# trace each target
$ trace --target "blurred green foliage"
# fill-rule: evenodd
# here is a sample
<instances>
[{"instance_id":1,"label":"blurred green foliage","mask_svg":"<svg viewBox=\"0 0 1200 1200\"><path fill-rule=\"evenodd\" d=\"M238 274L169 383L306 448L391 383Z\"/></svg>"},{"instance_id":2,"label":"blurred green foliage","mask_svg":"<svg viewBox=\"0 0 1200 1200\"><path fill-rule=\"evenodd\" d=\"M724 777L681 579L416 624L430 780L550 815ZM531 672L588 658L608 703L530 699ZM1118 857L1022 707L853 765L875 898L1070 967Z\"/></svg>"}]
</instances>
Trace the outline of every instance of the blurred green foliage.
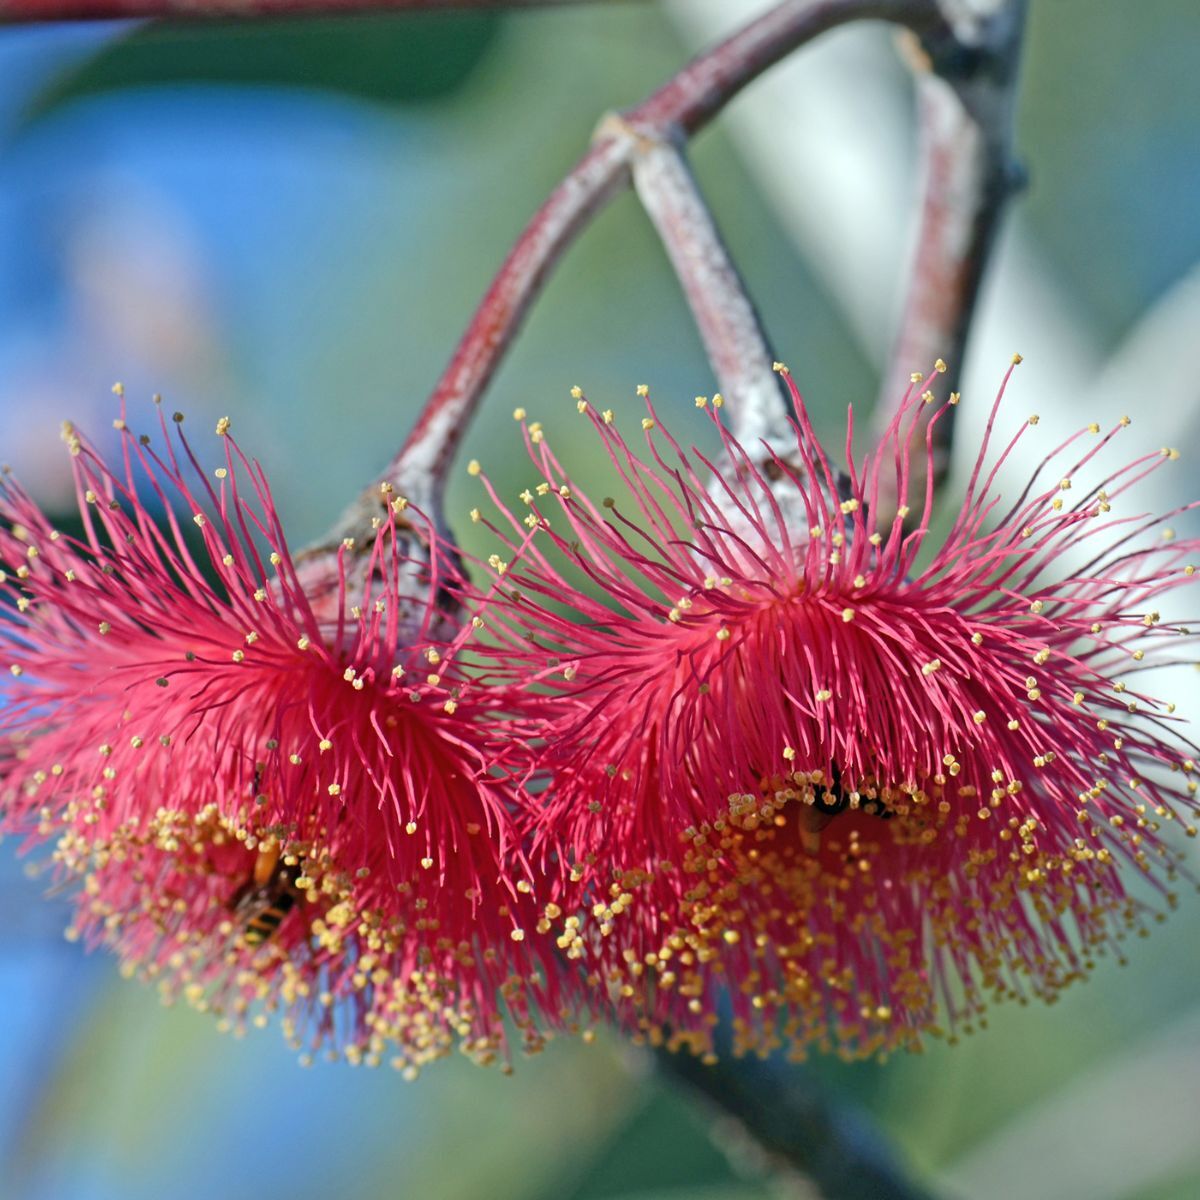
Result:
<instances>
[{"instance_id":1,"label":"blurred green foliage","mask_svg":"<svg viewBox=\"0 0 1200 1200\"><path fill-rule=\"evenodd\" d=\"M99 48L94 55L53 79L27 104L26 120L31 123L52 115L66 105L102 94L142 87L201 85L296 87L327 90L386 105L434 101L458 90L494 43L502 17L500 13L460 12L448 14L370 14L348 17L145 24Z\"/></svg>"}]
</instances>

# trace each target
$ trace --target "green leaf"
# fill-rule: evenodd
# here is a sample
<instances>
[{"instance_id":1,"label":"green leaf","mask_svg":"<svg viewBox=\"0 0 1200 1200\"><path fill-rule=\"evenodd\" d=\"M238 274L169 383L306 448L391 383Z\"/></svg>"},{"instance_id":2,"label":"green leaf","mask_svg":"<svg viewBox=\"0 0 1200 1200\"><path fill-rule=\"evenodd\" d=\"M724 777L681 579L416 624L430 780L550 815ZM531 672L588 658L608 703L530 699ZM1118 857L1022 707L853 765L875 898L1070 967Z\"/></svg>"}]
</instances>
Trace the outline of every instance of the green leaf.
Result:
<instances>
[{"instance_id":1,"label":"green leaf","mask_svg":"<svg viewBox=\"0 0 1200 1200\"><path fill-rule=\"evenodd\" d=\"M495 13L400 14L185 24L157 23L143 25L52 82L26 109L25 120L28 125L81 98L133 88L185 84L262 85L329 90L383 104L410 104L440 99L463 85L494 42L501 18Z\"/></svg>"}]
</instances>

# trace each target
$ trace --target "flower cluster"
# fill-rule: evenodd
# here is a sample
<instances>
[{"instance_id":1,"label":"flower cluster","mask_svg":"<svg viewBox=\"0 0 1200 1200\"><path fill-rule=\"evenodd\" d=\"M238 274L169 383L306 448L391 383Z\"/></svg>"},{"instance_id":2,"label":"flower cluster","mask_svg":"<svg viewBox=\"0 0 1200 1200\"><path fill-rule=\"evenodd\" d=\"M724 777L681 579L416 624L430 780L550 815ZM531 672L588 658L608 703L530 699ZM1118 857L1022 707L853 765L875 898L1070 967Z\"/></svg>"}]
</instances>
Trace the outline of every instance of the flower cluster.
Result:
<instances>
[{"instance_id":1,"label":"flower cluster","mask_svg":"<svg viewBox=\"0 0 1200 1200\"><path fill-rule=\"evenodd\" d=\"M1130 508L1130 489L1175 453L1157 450L1109 473L1098 458L1128 420L1104 434L1093 424L1051 451L1021 494L1005 505L997 479L1004 463L1037 422L1031 417L989 463L1000 398L953 527L931 548L932 488L909 497L910 466L931 380L918 378L878 448L840 477L819 445L791 379L795 441L785 447L740 446L705 399L723 451L717 464L675 442L648 406L642 456L577 392L578 407L609 454L625 493L595 505L573 486L536 427L525 431L540 482L522 496L544 547L510 571L509 660L548 689L542 763L553 784L538 816L531 857L548 879L558 947L607 989L626 1025L653 1041L710 1054L720 1013L731 1011L735 1050L834 1048L848 1057L878 1055L972 1025L989 998L1052 997L1166 905L1182 862L1166 831L1180 823L1194 836L1194 764L1171 705L1159 703L1138 684L1145 669L1192 646L1188 629L1160 619L1158 597L1192 578L1198 546ZM883 524L875 520L885 480L900 506ZM946 406L925 423L925 455Z\"/></svg>"},{"instance_id":2,"label":"flower cluster","mask_svg":"<svg viewBox=\"0 0 1200 1200\"><path fill-rule=\"evenodd\" d=\"M455 557L424 517L384 485L367 539L292 558L260 468L241 454L222 420L226 462L208 479L185 441L163 418L159 445L126 429L122 404L123 470L114 473L72 428L65 429L79 496L79 532L57 531L11 478L0 493L0 550L6 606L0 645L8 685L3 710L5 760L0 780L3 828L52 845L56 875L79 886L71 935L115 948L125 968L237 1026L280 1008L296 1045L341 1050L349 1060L378 1061L386 1054L411 1071L459 1043L481 1062L505 1056L505 1014L530 1046L540 1041L539 1013L561 1008L545 940L524 937L538 919L517 833L530 802L513 770L496 765L518 757L528 700L516 689L478 687L459 663L473 625L462 613L466 587Z\"/></svg>"},{"instance_id":3,"label":"flower cluster","mask_svg":"<svg viewBox=\"0 0 1200 1200\"><path fill-rule=\"evenodd\" d=\"M703 401L721 453L684 450L647 405L640 451L577 392L578 408L616 468L622 495L595 503L574 485L535 424L523 425L537 478L515 516L485 480L499 520L475 512L510 548L486 594L473 587L432 521L383 484L357 538L291 555L260 466L240 453L223 420L224 463L211 478L166 418L157 441L121 429L122 469L112 470L72 428L66 432L79 494L79 526L58 531L11 478L0 483L0 659L8 671L0 723L0 830L52 848L55 875L75 888L73 936L115 948L126 968L238 1027L279 1009L294 1043L414 1071L458 1045L480 1062L507 1061L513 1028L525 1049L602 1011L639 1038L709 1056L728 1017L734 1051L834 1049L849 1057L881 1055L972 1026L989 1000L1054 995L1173 903L1172 881L1188 874L1171 827L1195 834L1195 753L1181 718L1140 683L1145 671L1192 650L1190 629L1159 615L1193 574L1199 546L1134 508L1135 484L1176 455L1159 450L1112 469L1104 465L1122 428L1086 427L1050 452L1015 499L1003 499L1008 460L1032 435L1033 417L996 449L1001 391L957 517L935 538L931 484L910 497L911 462L933 452L930 379L917 379L878 448L840 474L822 450L787 371L796 415L788 442L743 446L722 426L719 397Z\"/></svg>"}]
</instances>

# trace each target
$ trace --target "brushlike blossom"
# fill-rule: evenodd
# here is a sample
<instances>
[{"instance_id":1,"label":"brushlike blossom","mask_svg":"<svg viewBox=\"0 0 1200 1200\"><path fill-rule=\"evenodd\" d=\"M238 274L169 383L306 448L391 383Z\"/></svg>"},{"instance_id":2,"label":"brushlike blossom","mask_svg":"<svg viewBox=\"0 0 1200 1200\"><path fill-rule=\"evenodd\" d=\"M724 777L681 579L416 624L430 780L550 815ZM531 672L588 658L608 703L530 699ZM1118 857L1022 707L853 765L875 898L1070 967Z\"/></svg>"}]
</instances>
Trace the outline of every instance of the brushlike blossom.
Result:
<instances>
[{"instance_id":1,"label":"brushlike blossom","mask_svg":"<svg viewBox=\"0 0 1200 1200\"><path fill-rule=\"evenodd\" d=\"M916 439L932 378L915 383L878 449L857 463L840 479L817 441L793 382L795 444L740 446L705 399L723 450L719 465L675 442L648 407L641 454L577 392L578 407L609 454L623 490L595 505L574 487L535 426L525 436L540 482L522 496L549 547L512 569L507 656L550 693L542 764L554 779L535 829L535 863L557 882L541 926L615 998L625 1024L651 1040L709 1055L720 1012L730 1012L736 1050L835 1048L846 1056L879 1055L973 1025L989 999L1052 997L1174 901L1169 885L1182 865L1171 827L1195 834L1194 765L1177 716L1138 684L1145 669L1191 648L1187 629L1159 619L1160 597L1192 578L1198 547L1137 510L1136 484L1176 454L1158 449L1114 470L1103 465L1121 428L1086 427L1050 452L1014 499L1001 490L1004 463L1034 437L1032 417L995 453L999 398L953 526L932 545L932 490L909 497L910 459L933 445ZM882 481L894 483L900 512L883 528L875 520Z\"/></svg>"},{"instance_id":2,"label":"brushlike blossom","mask_svg":"<svg viewBox=\"0 0 1200 1200\"><path fill-rule=\"evenodd\" d=\"M57 531L12 478L0 490L0 555L6 612L0 627L5 753L0 769L2 830L52 848L55 876L77 896L70 936L114 948L124 968L238 1027L281 1009L292 1041L374 1063L386 1055L410 1072L458 1044L482 1062L506 1056L505 1015L529 1046L539 1044L539 1010L559 1008L545 944L523 936L538 918L515 830L529 799L502 762L520 748L522 694L483 687L460 663L472 624L461 618L464 578L428 520L383 484L367 536L322 554L290 555L263 472L236 447L222 419L226 464L208 479L181 434L139 439L126 429L122 401L122 467L113 471L77 432L66 429L79 498L80 532Z\"/></svg>"}]
</instances>

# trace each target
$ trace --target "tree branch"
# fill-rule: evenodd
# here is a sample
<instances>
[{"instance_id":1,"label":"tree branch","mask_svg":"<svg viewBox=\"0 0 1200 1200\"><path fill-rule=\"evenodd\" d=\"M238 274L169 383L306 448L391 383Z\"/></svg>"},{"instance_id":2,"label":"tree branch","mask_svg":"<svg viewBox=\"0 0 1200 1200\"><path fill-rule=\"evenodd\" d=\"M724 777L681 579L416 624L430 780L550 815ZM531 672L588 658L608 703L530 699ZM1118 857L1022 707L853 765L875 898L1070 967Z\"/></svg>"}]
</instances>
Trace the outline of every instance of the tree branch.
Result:
<instances>
[{"instance_id":1,"label":"tree branch","mask_svg":"<svg viewBox=\"0 0 1200 1200\"><path fill-rule=\"evenodd\" d=\"M698 132L748 83L800 45L839 25L858 19L888 19L934 39L953 37L935 0L786 0L695 59L644 102L624 113L624 127L603 124L591 149L568 174L526 226L489 287L407 441L387 469L386 478L420 501L431 512L439 510L445 473L479 401L549 273L580 230L628 178L638 143L629 130L659 141Z\"/></svg>"},{"instance_id":2,"label":"tree branch","mask_svg":"<svg viewBox=\"0 0 1200 1200\"><path fill-rule=\"evenodd\" d=\"M709 1064L685 1052L656 1051L659 1071L686 1084L724 1117L733 1117L754 1141L784 1170L792 1169L818 1188L823 1200L930 1200L931 1193L909 1181L901 1162L864 1115L842 1101L832 1102L826 1090L816 1087L801 1067L776 1058L763 1060L753 1056L733 1058L730 1046L721 1046L715 1063Z\"/></svg>"},{"instance_id":3,"label":"tree branch","mask_svg":"<svg viewBox=\"0 0 1200 1200\"><path fill-rule=\"evenodd\" d=\"M429 512L440 511L446 473L477 406L550 271L586 223L605 205L626 180L632 140L627 133L599 139L539 208L516 242L485 294L405 443L384 474Z\"/></svg>"},{"instance_id":4,"label":"tree branch","mask_svg":"<svg viewBox=\"0 0 1200 1200\"><path fill-rule=\"evenodd\" d=\"M173 20L193 20L312 15L332 15L387 11L423 12L474 9L524 8L590 2L586 0L0 0L0 23L137 18L169 18ZM595 3L614 3L618 0L589 0Z\"/></svg>"},{"instance_id":5,"label":"tree branch","mask_svg":"<svg viewBox=\"0 0 1200 1200\"><path fill-rule=\"evenodd\" d=\"M871 428L878 438L888 426L914 372L927 373L939 356L949 363L941 384L947 393L957 389L976 300L1002 214L1021 177L1012 155L1015 88L1027 0L1006 0L993 16L971 28L958 28L948 40L940 35L927 36L923 47L911 46L909 57L915 72L923 170L922 191L908 291L903 304L900 329L884 376ZM949 471L955 409L950 409L934 428L933 469L935 488L943 483ZM877 519L887 525L898 500L881 489ZM915 455L910 486L919 494L924 488L924 460Z\"/></svg>"}]
</instances>

